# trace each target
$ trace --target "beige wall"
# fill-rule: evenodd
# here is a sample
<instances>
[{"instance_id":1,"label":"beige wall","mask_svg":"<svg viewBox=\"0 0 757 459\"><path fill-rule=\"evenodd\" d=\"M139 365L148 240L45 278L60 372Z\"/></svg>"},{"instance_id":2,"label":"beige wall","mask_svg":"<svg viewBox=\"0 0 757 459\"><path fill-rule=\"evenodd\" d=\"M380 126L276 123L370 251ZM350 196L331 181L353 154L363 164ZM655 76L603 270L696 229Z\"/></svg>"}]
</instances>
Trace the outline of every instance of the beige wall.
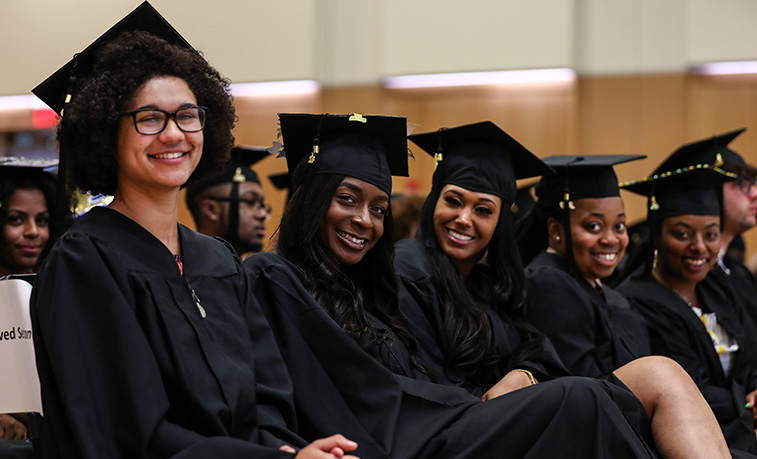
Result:
<instances>
[{"instance_id":1,"label":"beige wall","mask_svg":"<svg viewBox=\"0 0 757 459\"><path fill-rule=\"evenodd\" d=\"M757 3L752 0L470 0L215 0L152 0L152 4L225 75L235 82L305 79L315 79L328 86L376 84L386 75L554 67L571 67L586 75L680 72L693 63L707 61L757 59ZM24 94L140 3L134 0L0 0L0 58L5 70L0 80L0 95Z\"/></svg>"},{"instance_id":2,"label":"beige wall","mask_svg":"<svg viewBox=\"0 0 757 459\"><path fill-rule=\"evenodd\" d=\"M687 65L708 60L756 58L757 4L751 0L532 0L408 1L388 0L221 0L214 2L194 0L153 0L153 4L226 75L236 82L312 78L322 81L326 88L316 95L241 99L236 102L239 123L235 132L239 144L270 145L276 135L277 112L353 112L404 115L420 125L419 132L487 119L495 121L538 155L638 153L649 155L651 159L619 167L621 181L642 176L680 144L743 126L750 129L732 144L753 163L757 163L757 77L696 77L684 73ZM25 93L138 4L130 0L0 0L0 59L6 70L0 80L0 95ZM504 88L487 87L425 90L386 90L379 85L382 75L401 73L562 66L578 68L580 77L574 84ZM432 161L418 150L408 179L399 180L395 187L400 192L406 187L428 190ZM0 113L0 129L28 129L31 125L31 112ZM278 221L284 197L267 182L263 185L276 210L271 225ZM286 169L282 160L268 159L260 164L261 176ZM645 212L640 198L626 197L632 222ZM757 249L757 231L747 238L752 252Z\"/></svg>"}]
</instances>

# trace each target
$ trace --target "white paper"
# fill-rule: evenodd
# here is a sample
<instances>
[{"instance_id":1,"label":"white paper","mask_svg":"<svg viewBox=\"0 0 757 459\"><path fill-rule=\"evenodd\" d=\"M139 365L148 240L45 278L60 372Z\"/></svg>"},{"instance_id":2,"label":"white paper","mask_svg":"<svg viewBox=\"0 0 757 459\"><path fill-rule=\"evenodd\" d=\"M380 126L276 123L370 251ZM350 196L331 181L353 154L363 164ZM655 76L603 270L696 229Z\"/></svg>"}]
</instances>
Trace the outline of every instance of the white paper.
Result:
<instances>
[{"instance_id":1,"label":"white paper","mask_svg":"<svg viewBox=\"0 0 757 459\"><path fill-rule=\"evenodd\" d=\"M32 287L27 281L16 279L0 280L0 413L42 412L39 378L37 373L31 322L29 311L29 303Z\"/></svg>"}]
</instances>

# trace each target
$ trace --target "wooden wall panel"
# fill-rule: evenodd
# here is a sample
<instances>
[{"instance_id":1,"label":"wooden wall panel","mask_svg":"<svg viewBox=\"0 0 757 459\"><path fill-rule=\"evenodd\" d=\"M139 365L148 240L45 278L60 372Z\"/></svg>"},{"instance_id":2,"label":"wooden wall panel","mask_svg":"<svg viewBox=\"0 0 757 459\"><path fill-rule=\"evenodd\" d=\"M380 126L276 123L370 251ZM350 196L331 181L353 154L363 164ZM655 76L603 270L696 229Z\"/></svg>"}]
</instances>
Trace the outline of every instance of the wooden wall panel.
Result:
<instances>
[{"instance_id":1,"label":"wooden wall panel","mask_svg":"<svg viewBox=\"0 0 757 459\"><path fill-rule=\"evenodd\" d=\"M490 119L502 127L540 157L556 154L647 154L649 159L621 166L617 170L621 181L643 177L680 144L746 126L748 131L733 142L732 147L753 164L757 164L757 77L708 77L677 74L613 77L581 77L576 83L539 86L456 88L414 90L389 90L379 86L327 88L315 95L270 97L236 100L238 121L235 131L238 144L268 146L276 137L278 112L318 112L404 115L412 123L420 125L415 132L425 132L443 127ZM410 179L397 179L394 188L395 192L417 191L423 193L429 190L433 164L431 158L411 144L416 160L410 160ZM263 188L274 209L269 232L277 226L284 204L284 193L274 189L266 175L286 170L285 163L282 159L266 159L256 167L263 180ZM624 191L629 221L633 222L645 216L645 201ZM757 252L757 230L747 233L748 252ZM22 123L14 113L6 122L17 128ZM181 221L192 225L188 214L182 209ZM30 114L25 129L31 129ZM0 112L0 127L4 119Z\"/></svg>"}]
</instances>

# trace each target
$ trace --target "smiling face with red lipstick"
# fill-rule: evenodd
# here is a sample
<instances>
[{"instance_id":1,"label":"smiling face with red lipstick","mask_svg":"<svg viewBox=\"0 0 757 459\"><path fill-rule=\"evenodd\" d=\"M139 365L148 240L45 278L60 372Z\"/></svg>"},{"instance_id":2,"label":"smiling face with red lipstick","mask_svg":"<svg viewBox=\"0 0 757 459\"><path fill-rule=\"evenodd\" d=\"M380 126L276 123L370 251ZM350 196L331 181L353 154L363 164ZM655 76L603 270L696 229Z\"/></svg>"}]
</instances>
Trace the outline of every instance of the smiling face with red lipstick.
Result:
<instances>
[{"instance_id":1,"label":"smiling face with red lipstick","mask_svg":"<svg viewBox=\"0 0 757 459\"><path fill-rule=\"evenodd\" d=\"M704 279L709 271L715 264L720 246L720 217L711 215L681 215L664 219L656 246L658 251L657 265L653 271L665 286L681 291L686 291L686 285L690 286Z\"/></svg>"},{"instance_id":2,"label":"smiling face with red lipstick","mask_svg":"<svg viewBox=\"0 0 757 459\"><path fill-rule=\"evenodd\" d=\"M447 184L443 188L437 201L434 213L434 226L437 240L445 253L452 259L462 276L466 278L476 264L484 255L495 231L499 220L502 204L501 198L491 194L474 192L452 184Z\"/></svg>"}]
</instances>

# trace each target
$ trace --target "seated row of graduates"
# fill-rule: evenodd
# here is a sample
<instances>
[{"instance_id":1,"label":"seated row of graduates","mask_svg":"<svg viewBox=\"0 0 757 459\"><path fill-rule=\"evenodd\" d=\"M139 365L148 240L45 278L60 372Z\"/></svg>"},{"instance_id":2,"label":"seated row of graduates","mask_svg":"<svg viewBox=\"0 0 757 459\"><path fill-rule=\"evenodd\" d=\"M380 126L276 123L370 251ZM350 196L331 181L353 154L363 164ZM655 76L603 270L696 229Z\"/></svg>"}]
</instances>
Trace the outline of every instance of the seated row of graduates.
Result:
<instances>
[{"instance_id":1,"label":"seated row of graduates","mask_svg":"<svg viewBox=\"0 0 757 459\"><path fill-rule=\"evenodd\" d=\"M210 177L232 145L233 110L226 80L171 30L146 32L122 20L98 45L77 56L76 79L52 77L36 91L58 112L62 94L73 92L58 131L70 186L115 196L110 207L90 210L58 240L38 272L32 296L34 338L45 413L41 449L44 457L340 457L351 451L362 457L728 457L729 451L712 412L691 378L673 360L651 356L604 368L591 378L570 376L550 343L525 319L526 284L509 211L518 178L550 173L552 169L491 122L484 122L410 137L440 160L424 207L418 241L402 243L395 254L391 240L391 175L407 175L406 118L381 116L284 114L279 116L286 158L294 189L278 230L277 254L254 254L241 263L229 244L194 232L176 222L180 187ZM146 3L137 10L161 18Z\"/></svg>"}]
</instances>

